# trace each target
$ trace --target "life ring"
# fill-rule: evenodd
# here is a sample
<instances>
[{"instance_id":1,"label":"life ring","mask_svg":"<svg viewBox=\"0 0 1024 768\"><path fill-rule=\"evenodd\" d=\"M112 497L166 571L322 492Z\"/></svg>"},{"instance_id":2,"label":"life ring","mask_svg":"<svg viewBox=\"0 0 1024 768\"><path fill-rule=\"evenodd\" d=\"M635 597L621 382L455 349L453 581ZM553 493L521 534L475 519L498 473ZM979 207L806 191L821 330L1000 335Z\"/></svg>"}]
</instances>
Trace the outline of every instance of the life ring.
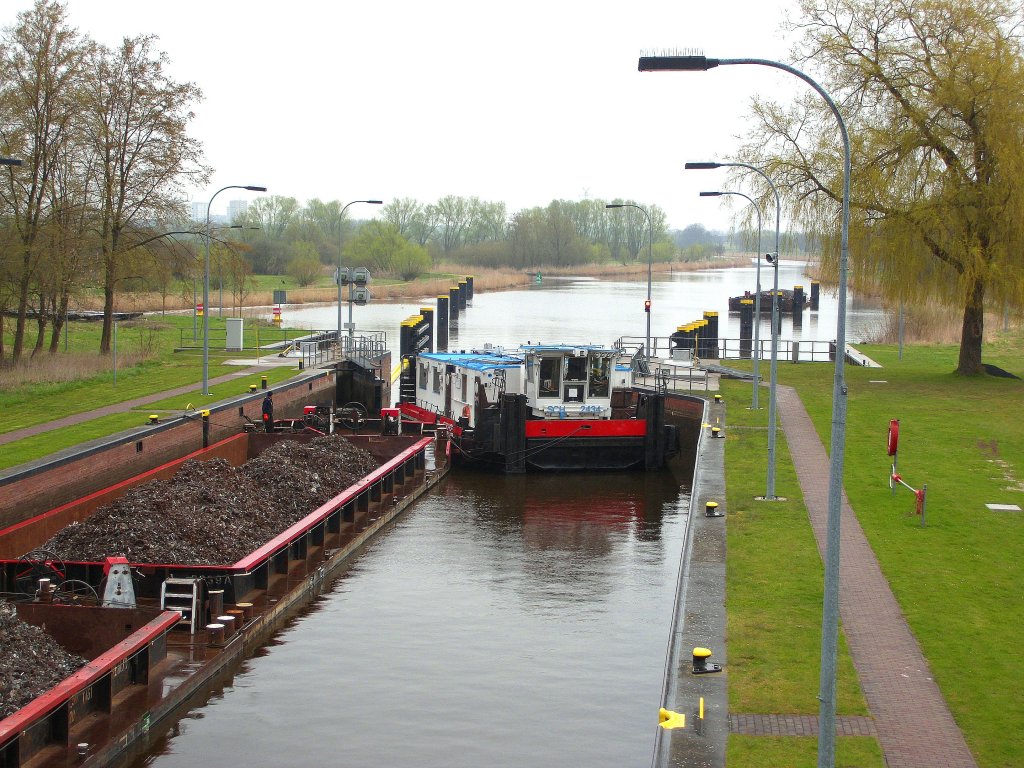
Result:
<instances>
[{"instance_id":1,"label":"life ring","mask_svg":"<svg viewBox=\"0 0 1024 768\"><path fill-rule=\"evenodd\" d=\"M468 419L471 414L471 409L469 405L465 405L462 410L462 418Z\"/></svg>"},{"instance_id":2,"label":"life ring","mask_svg":"<svg viewBox=\"0 0 1024 768\"><path fill-rule=\"evenodd\" d=\"M889 456L895 456L898 448L899 430L899 420L897 419L890 420L887 445Z\"/></svg>"}]
</instances>

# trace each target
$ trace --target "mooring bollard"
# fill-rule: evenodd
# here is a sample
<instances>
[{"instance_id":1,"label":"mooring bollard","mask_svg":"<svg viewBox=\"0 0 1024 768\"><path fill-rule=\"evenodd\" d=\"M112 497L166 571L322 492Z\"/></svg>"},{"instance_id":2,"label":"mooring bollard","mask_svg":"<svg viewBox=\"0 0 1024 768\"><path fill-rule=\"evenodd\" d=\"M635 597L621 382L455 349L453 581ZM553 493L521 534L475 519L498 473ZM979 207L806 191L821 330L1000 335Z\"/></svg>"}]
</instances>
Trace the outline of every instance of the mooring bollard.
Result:
<instances>
[{"instance_id":1,"label":"mooring bollard","mask_svg":"<svg viewBox=\"0 0 1024 768\"><path fill-rule=\"evenodd\" d=\"M720 672L723 668L719 665L710 663L709 660L712 654L710 649L702 647L694 647L692 655L693 674L703 674L716 672Z\"/></svg>"},{"instance_id":2,"label":"mooring bollard","mask_svg":"<svg viewBox=\"0 0 1024 768\"><path fill-rule=\"evenodd\" d=\"M708 501L705 506L705 517L721 517L725 515L718 510L719 506L718 502L714 501Z\"/></svg>"}]
</instances>

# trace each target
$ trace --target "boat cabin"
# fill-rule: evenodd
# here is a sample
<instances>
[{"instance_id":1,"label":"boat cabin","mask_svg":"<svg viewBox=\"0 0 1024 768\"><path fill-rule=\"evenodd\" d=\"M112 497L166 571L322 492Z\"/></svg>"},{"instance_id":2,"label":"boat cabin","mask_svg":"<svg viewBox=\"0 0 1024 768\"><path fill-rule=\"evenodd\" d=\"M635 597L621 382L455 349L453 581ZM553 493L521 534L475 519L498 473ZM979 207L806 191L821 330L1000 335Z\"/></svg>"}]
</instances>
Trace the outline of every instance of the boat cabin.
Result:
<instances>
[{"instance_id":1,"label":"boat cabin","mask_svg":"<svg viewBox=\"0 0 1024 768\"><path fill-rule=\"evenodd\" d=\"M423 353L416 356L416 406L457 422L463 427L474 428L485 408L497 404L503 393L526 394L530 419L611 419L613 390L630 386L629 358L614 349L591 345L537 345L524 345L513 355L499 349L467 352Z\"/></svg>"},{"instance_id":2,"label":"boat cabin","mask_svg":"<svg viewBox=\"0 0 1024 768\"><path fill-rule=\"evenodd\" d=\"M612 390L630 386L630 360L616 350L592 345L526 345L521 348L525 369L525 386L523 392L527 397L533 416L537 418L569 418L610 419Z\"/></svg>"}]
</instances>

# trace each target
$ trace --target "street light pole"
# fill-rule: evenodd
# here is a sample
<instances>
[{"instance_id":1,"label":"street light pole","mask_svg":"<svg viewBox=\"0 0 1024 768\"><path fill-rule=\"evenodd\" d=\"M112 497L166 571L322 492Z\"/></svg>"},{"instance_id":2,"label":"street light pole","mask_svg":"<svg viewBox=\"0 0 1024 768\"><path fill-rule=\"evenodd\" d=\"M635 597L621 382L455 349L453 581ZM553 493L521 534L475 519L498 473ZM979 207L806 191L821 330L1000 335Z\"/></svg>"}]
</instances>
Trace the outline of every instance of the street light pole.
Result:
<instances>
[{"instance_id":1,"label":"street light pole","mask_svg":"<svg viewBox=\"0 0 1024 768\"><path fill-rule=\"evenodd\" d=\"M645 305L646 322L645 357L651 357L651 305L652 283L653 243L653 226L651 217L646 209L636 204L629 203L621 204L607 204L606 209L619 209L629 207L634 208L642 212L647 219L649 231L648 248L647 291Z\"/></svg>"},{"instance_id":2,"label":"street light pole","mask_svg":"<svg viewBox=\"0 0 1024 768\"><path fill-rule=\"evenodd\" d=\"M849 236L849 212L851 165L851 148L846 124L835 102L826 90L806 74L787 64L770 60L751 58L729 59L711 59L704 56L661 56L639 58L639 71L705 71L720 65L759 65L783 70L803 80L821 96L836 119L843 144L843 178L835 370L834 376L825 567L820 688L818 768L833 768L835 761L835 696L839 603L840 520L847 408L847 388L845 382L845 326Z\"/></svg>"},{"instance_id":3,"label":"street light pole","mask_svg":"<svg viewBox=\"0 0 1024 768\"><path fill-rule=\"evenodd\" d=\"M757 250L756 285L755 314L757 314L757 321L755 325L754 341L756 352L754 356L753 365L752 410L759 409L759 335L760 315L759 317L761 287L760 280L760 252L762 232L762 212L756 202L746 194L733 191L711 191L698 193L702 197L712 197L732 195L743 197L752 205L757 215Z\"/></svg>"},{"instance_id":4,"label":"street light pole","mask_svg":"<svg viewBox=\"0 0 1024 768\"><path fill-rule=\"evenodd\" d=\"M266 192L266 187L251 185L228 185L216 191L208 202L206 213L206 224L205 228L206 240L204 267L203 302L204 309L203 318L203 347L202 370L202 394L207 397L210 393L209 388L209 318L210 314L209 305L210 259L210 255L212 234L210 224L210 212L213 200L222 192L229 189L241 189L259 192Z\"/></svg>"},{"instance_id":5,"label":"street light pole","mask_svg":"<svg viewBox=\"0 0 1024 768\"><path fill-rule=\"evenodd\" d=\"M746 163L736 162L688 162L683 167L688 170L699 169L711 169L723 167L742 167L753 171L762 176L773 192L776 206L775 259L768 259L774 266L774 277L771 308L771 338L770 357L767 470L765 500L775 500L777 426L776 421L777 373L779 322L778 293L778 261L781 213L780 197L777 189L769 177L762 169ZM757 350L755 357L755 366L760 355L759 340L759 329L761 321L760 308L760 284L759 277L761 256L759 242L758 263L758 279L757 296L755 300L755 346ZM757 376L755 367L755 380Z\"/></svg>"},{"instance_id":6,"label":"street light pole","mask_svg":"<svg viewBox=\"0 0 1024 768\"><path fill-rule=\"evenodd\" d=\"M337 267L338 271L336 279L338 292L337 297L337 341L340 351L342 335L342 301L343 303L341 272L342 267L343 223L343 216L348 207L357 203L362 203L374 205L379 205L383 204L383 200L354 200L344 205L339 214L339 254ZM350 313L349 321L351 325L351 314ZM351 312L351 303L348 310Z\"/></svg>"}]
</instances>

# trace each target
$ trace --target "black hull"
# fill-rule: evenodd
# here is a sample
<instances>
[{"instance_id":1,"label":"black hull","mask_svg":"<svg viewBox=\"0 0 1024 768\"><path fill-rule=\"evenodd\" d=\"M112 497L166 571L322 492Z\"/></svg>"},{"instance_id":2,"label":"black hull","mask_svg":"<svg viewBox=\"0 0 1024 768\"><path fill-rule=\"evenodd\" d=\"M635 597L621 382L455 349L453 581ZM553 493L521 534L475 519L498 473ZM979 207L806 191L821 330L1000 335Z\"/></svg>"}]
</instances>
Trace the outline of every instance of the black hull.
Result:
<instances>
[{"instance_id":1,"label":"black hull","mask_svg":"<svg viewBox=\"0 0 1024 768\"><path fill-rule=\"evenodd\" d=\"M645 442L643 438L580 438L560 439L536 438L526 440L525 467L527 471L554 472L577 471L629 471L645 468ZM507 472L510 465L507 454L491 450L478 450L471 440L462 441L460 452L455 456L458 464L475 468Z\"/></svg>"}]
</instances>

